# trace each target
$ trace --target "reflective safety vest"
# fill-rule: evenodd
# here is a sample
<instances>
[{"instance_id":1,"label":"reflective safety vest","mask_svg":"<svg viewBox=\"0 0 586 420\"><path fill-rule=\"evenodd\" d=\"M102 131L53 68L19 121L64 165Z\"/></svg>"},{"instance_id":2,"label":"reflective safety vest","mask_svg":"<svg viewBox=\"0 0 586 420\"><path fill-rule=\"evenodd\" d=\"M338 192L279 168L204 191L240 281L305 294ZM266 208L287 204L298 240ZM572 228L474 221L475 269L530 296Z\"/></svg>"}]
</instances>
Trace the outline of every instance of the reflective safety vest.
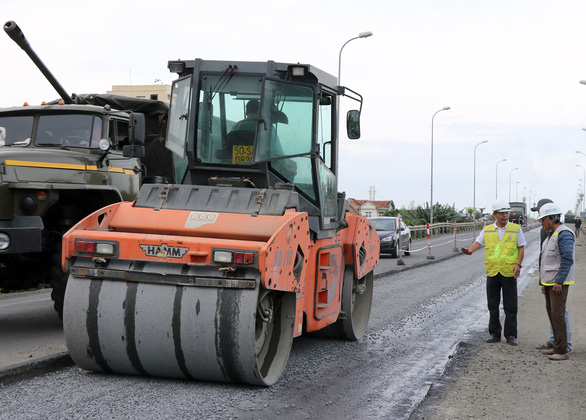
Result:
<instances>
[{"instance_id":1,"label":"reflective safety vest","mask_svg":"<svg viewBox=\"0 0 586 420\"><path fill-rule=\"evenodd\" d=\"M487 225L484 230L485 254L485 269L487 276L492 277L499 273L506 277L514 277L513 269L518 260L518 253L517 238L520 226L514 223L509 222L503 235L502 240L499 241L499 237L497 229L494 224Z\"/></svg>"},{"instance_id":2,"label":"reflective safety vest","mask_svg":"<svg viewBox=\"0 0 586 420\"><path fill-rule=\"evenodd\" d=\"M561 263L561 257L558 243L559 233L565 230L569 231L573 235L574 233L565 224L561 224L550 237L545 239L542 245L540 272L540 283L545 286L554 286L556 277L557 277ZM564 285L574 284L574 265L573 263L568 275L563 284ZM575 259L575 251L574 253L574 261Z\"/></svg>"}]
</instances>

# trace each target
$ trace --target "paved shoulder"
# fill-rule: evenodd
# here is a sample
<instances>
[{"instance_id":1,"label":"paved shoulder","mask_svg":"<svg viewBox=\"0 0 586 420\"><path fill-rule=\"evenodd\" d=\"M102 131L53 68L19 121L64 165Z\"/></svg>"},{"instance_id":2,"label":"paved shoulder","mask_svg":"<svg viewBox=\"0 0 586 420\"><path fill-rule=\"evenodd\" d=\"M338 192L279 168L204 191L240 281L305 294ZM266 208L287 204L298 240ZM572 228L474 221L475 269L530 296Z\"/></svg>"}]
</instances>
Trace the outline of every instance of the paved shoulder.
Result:
<instances>
[{"instance_id":1,"label":"paved shoulder","mask_svg":"<svg viewBox=\"0 0 586 420\"><path fill-rule=\"evenodd\" d=\"M576 284L569 287L568 306L573 338L573 348L568 361L551 361L534 348L549 338L549 322L545 308L545 301L537 282L537 274L520 298L518 319L519 345L515 348L505 343L487 344L482 341L487 334L475 337L468 343L462 345L446 369L442 383L433 386L424 402L412 415L411 419L496 418L534 419L541 418L574 419L583 418L586 409L586 312L586 238L579 237L576 248Z\"/></svg>"}]
</instances>

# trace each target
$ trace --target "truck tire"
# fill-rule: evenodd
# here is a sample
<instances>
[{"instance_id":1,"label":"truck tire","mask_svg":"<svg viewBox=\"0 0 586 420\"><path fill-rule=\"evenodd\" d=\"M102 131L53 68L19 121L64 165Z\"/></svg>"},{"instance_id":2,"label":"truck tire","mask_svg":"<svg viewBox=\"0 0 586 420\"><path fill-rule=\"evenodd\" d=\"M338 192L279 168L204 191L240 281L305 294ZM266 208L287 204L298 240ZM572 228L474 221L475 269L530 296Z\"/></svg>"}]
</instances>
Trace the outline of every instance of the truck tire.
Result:
<instances>
[{"instance_id":1,"label":"truck tire","mask_svg":"<svg viewBox=\"0 0 586 420\"><path fill-rule=\"evenodd\" d=\"M56 246L51 256L50 266L48 272L48 276L49 282L52 288L51 297L54 303L54 308L62 320L63 316L63 309L64 299L68 275L62 270L61 261L62 249L61 242Z\"/></svg>"}]
</instances>

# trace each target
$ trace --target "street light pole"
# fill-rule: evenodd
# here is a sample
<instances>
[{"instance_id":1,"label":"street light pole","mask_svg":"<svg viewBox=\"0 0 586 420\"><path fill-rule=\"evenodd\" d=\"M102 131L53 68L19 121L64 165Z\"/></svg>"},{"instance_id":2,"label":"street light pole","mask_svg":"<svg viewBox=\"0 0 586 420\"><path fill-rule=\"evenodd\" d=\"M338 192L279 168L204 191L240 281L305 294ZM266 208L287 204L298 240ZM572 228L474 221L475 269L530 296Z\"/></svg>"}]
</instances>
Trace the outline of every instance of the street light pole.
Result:
<instances>
[{"instance_id":1,"label":"street light pole","mask_svg":"<svg viewBox=\"0 0 586 420\"><path fill-rule=\"evenodd\" d=\"M582 168L584 177L583 180L582 202L582 208L584 212L585 207L586 209L584 201L586 198L586 169L581 165L575 165L578 167Z\"/></svg>"},{"instance_id":2,"label":"street light pole","mask_svg":"<svg viewBox=\"0 0 586 420\"><path fill-rule=\"evenodd\" d=\"M341 86L341 61L342 51L344 48L350 41L361 38L365 38L369 37L373 35L373 33L369 31L365 32L361 32L357 37L354 37L345 42L341 48L339 54L339 59L338 80L338 86Z\"/></svg>"},{"instance_id":3,"label":"street light pole","mask_svg":"<svg viewBox=\"0 0 586 420\"><path fill-rule=\"evenodd\" d=\"M430 198L430 225L434 224L433 223L433 135L434 119L437 113L444 111L450 110L451 108L450 106L446 106L439 110L434 113L432 117L431 128L431 184L430 193L431 191Z\"/></svg>"},{"instance_id":4,"label":"street light pole","mask_svg":"<svg viewBox=\"0 0 586 420\"><path fill-rule=\"evenodd\" d=\"M498 165L502 162L507 161L507 159L506 158L501 160L496 163L496 168L495 185L496 185L495 190L495 199L498 199Z\"/></svg>"},{"instance_id":5,"label":"street light pole","mask_svg":"<svg viewBox=\"0 0 586 420\"><path fill-rule=\"evenodd\" d=\"M516 197L516 202L518 202L518 187L519 181L516 181L516 194L515 199Z\"/></svg>"},{"instance_id":6,"label":"street light pole","mask_svg":"<svg viewBox=\"0 0 586 420\"><path fill-rule=\"evenodd\" d=\"M475 196L475 192L476 170L476 150L479 145L489 142L487 141L489 140L485 140L475 145L474 150L474 157L473 184L473 215L474 213L473 220L473 236L475 239L475 229L476 217Z\"/></svg>"},{"instance_id":7,"label":"street light pole","mask_svg":"<svg viewBox=\"0 0 586 420\"><path fill-rule=\"evenodd\" d=\"M511 194L511 178L512 172L519 169L520 168L515 168L511 170L509 176L509 202L510 204Z\"/></svg>"}]
</instances>

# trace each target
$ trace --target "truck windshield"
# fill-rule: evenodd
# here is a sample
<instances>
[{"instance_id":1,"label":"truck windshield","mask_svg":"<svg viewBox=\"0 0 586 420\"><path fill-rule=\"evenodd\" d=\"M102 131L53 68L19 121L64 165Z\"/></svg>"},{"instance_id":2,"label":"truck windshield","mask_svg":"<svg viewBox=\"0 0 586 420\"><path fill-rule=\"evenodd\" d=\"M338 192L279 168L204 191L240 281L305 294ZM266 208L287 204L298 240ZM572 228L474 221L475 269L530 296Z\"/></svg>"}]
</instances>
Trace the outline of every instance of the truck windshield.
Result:
<instances>
[{"instance_id":1,"label":"truck windshield","mask_svg":"<svg viewBox=\"0 0 586 420\"><path fill-rule=\"evenodd\" d=\"M54 115L41 115L39 119L35 141L35 145L51 146L56 145L60 146L83 147L96 147L101 137L101 132L102 128L101 119L87 114L56 114Z\"/></svg>"},{"instance_id":2,"label":"truck windshield","mask_svg":"<svg viewBox=\"0 0 586 420\"><path fill-rule=\"evenodd\" d=\"M34 116L9 116L7 117L0 117L0 147L7 146L26 146L30 143L32 134L34 120Z\"/></svg>"}]
</instances>

